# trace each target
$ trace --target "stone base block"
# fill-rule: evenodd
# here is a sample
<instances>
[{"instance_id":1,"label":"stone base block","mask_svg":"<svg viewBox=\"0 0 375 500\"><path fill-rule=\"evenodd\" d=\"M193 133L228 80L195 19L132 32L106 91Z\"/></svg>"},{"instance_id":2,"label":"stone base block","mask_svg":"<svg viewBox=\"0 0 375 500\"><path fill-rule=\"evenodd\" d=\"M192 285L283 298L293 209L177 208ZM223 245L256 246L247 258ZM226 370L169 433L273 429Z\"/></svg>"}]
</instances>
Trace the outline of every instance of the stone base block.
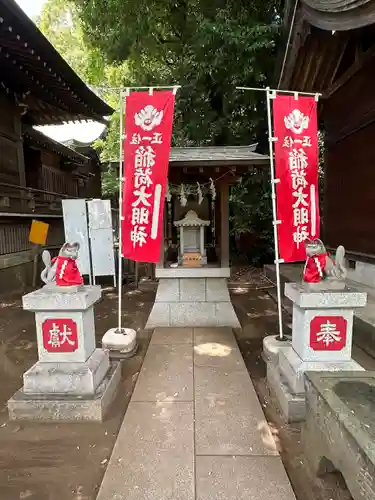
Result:
<instances>
[{"instance_id":1,"label":"stone base block","mask_svg":"<svg viewBox=\"0 0 375 500\"><path fill-rule=\"evenodd\" d=\"M277 366L279 357L280 350L284 349L291 346L291 340L289 337L285 337L285 340L280 341L277 335L271 335L263 338L263 354L262 352L263 359L266 363L270 362L276 366Z\"/></svg>"},{"instance_id":2,"label":"stone base block","mask_svg":"<svg viewBox=\"0 0 375 500\"><path fill-rule=\"evenodd\" d=\"M226 278L220 277L190 276L188 273L186 277L160 278L154 305L149 317L145 328L150 329L161 327L220 327L241 328L240 324L230 299ZM193 273L195 269L187 269ZM204 268L208 271L212 268Z\"/></svg>"},{"instance_id":3,"label":"stone base block","mask_svg":"<svg viewBox=\"0 0 375 500\"><path fill-rule=\"evenodd\" d=\"M374 372L367 372L319 373L310 373L306 375L306 401L307 407L306 422L302 430L302 443L304 447L305 455L311 472L323 478L326 473L340 471L344 479L353 500L373 500L375 496L375 461L374 450L375 444L373 408L375 385Z\"/></svg>"},{"instance_id":4,"label":"stone base block","mask_svg":"<svg viewBox=\"0 0 375 500\"><path fill-rule=\"evenodd\" d=\"M128 328L124 328L120 334L116 328L112 328L106 332L102 339L102 343L103 349L109 350L110 354L116 353L116 355L122 358L126 358L130 357L136 353L137 347L136 331Z\"/></svg>"},{"instance_id":5,"label":"stone base block","mask_svg":"<svg viewBox=\"0 0 375 500\"><path fill-rule=\"evenodd\" d=\"M63 293L61 293L61 287L56 287L52 290L48 288L42 288L23 296L22 300L24 309L36 312L37 311L84 311L99 301L102 295L101 287L97 285L92 286L86 286L74 288L73 294L65 289Z\"/></svg>"},{"instance_id":6,"label":"stone base block","mask_svg":"<svg viewBox=\"0 0 375 500\"><path fill-rule=\"evenodd\" d=\"M110 366L109 354L98 348L85 363L70 362L56 363L39 361L24 373L23 379L24 383L23 390L24 394L74 394L78 395L85 394L94 394L96 390L104 378Z\"/></svg>"},{"instance_id":7,"label":"stone base block","mask_svg":"<svg viewBox=\"0 0 375 500\"><path fill-rule=\"evenodd\" d=\"M220 327L241 328L240 324L231 302L197 302L157 303L155 302L146 325L145 329L153 329L159 327Z\"/></svg>"},{"instance_id":8,"label":"stone base block","mask_svg":"<svg viewBox=\"0 0 375 500\"><path fill-rule=\"evenodd\" d=\"M164 278L159 280L155 302L166 303L177 302L230 302L230 297L228 289L227 280L223 278L191 277L193 278Z\"/></svg>"},{"instance_id":9,"label":"stone base block","mask_svg":"<svg viewBox=\"0 0 375 500\"><path fill-rule=\"evenodd\" d=\"M51 282L46 284L42 287L43 292L49 291L47 292L62 293L74 293L81 292L85 290L85 286L83 285L62 286L58 286L55 282Z\"/></svg>"},{"instance_id":10,"label":"stone base block","mask_svg":"<svg viewBox=\"0 0 375 500\"><path fill-rule=\"evenodd\" d=\"M277 365L271 362L267 362L267 381L271 392L277 399L282 413L287 422L300 422L305 420L306 410L305 394L292 394L285 379L280 373Z\"/></svg>"},{"instance_id":11,"label":"stone base block","mask_svg":"<svg viewBox=\"0 0 375 500\"><path fill-rule=\"evenodd\" d=\"M343 371L362 371L365 369L353 360L336 362L322 361L303 361L293 349L291 346L282 350L279 355L279 368L280 372L285 378L292 392L293 393L300 394L305 392L304 381L304 373L310 371L314 372Z\"/></svg>"},{"instance_id":12,"label":"stone base block","mask_svg":"<svg viewBox=\"0 0 375 500\"><path fill-rule=\"evenodd\" d=\"M291 300L294 304L303 309L352 309L365 307L367 300L367 293L351 288L346 291L338 290L329 290L312 292L310 288L308 290L303 283L285 283L285 296Z\"/></svg>"},{"instance_id":13,"label":"stone base block","mask_svg":"<svg viewBox=\"0 0 375 500\"><path fill-rule=\"evenodd\" d=\"M227 280L224 278L206 278L206 298L207 302L230 302L230 297L229 293Z\"/></svg>"},{"instance_id":14,"label":"stone base block","mask_svg":"<svg viewBox=\"0 0 375 500\"><path fill-rule=\"evenodd\" d=\"M26 394L22 387L8 402L8 410L10 420L27 420L63 422L88 421L103 422L107 410L115 396L117 388L121 378L121 368L120 363L113 363L94 395L74 395L42 394Z\"/></svg>"}]
</instances>

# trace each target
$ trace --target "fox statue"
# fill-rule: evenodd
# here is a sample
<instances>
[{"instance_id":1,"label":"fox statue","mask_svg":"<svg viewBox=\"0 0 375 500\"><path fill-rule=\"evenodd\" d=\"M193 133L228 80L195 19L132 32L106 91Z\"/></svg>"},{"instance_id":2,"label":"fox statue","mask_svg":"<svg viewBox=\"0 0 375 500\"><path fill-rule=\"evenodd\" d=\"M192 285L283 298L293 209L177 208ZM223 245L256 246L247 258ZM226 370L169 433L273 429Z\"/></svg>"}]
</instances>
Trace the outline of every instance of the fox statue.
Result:
<instances>
[{"instance_id":1,"label":"fox statue","mask_svg":"<svg viewBox=\"0 0 375 500\"><path fill-rule=\"evenodd\" d=\"M51 254L47 251L43 251L42 258L45 268L41 274L42 281L47 285L54 284L58 286L75 286L83 284L83 279L78 269L76 261L78 257L80 247L79 243L76 242L72 243L65 243L60 250L58 257L51 259Z\"/></svg>"},{"instance_id":2,"label":"fox statue","mask_svg":"<svg viewBox=\"0 0 375 500\"><path fill-rule=\"evenodd\" d=\"M307 256L303 274L303 281L310 283L319 283L325 279L337 280L344 281L347 275L347 270L345 264L345 250L343 246L338 246L336 253L335 260L333 260L327 251L323 243L320 239L308 240L305 240L306 257Z\"/></svg>"}]
</instances>

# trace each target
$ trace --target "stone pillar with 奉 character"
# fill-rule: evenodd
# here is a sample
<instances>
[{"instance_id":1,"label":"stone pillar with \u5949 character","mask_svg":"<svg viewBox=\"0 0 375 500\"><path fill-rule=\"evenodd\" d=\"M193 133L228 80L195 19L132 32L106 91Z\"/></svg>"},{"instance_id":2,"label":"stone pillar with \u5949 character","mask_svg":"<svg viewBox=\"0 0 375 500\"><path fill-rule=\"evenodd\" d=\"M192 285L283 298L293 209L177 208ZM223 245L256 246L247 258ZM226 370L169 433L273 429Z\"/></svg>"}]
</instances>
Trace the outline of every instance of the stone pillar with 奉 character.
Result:
<instances>
[{"instance_id":1,"label":"stone pillar with \u5949 character","mask_svg":"<svg viewBox=\"0 0 375 500\"><path fill-rule=\"evenodd\" d=\"M267 364L267 377L270 387L277 396L284 414L289 421L305 420L305 372L346 371L363 371L362 367L352 359L353 318L355 309L365 307L367 300L367 294L346 285L345 249L341 246L337 248L336 259L332 259L320 239L305 242L307 256L302 283L285 283L285 295L293 304L292 343L279 348L277 357L269 358Z\"/></svg>"}]
</instances>

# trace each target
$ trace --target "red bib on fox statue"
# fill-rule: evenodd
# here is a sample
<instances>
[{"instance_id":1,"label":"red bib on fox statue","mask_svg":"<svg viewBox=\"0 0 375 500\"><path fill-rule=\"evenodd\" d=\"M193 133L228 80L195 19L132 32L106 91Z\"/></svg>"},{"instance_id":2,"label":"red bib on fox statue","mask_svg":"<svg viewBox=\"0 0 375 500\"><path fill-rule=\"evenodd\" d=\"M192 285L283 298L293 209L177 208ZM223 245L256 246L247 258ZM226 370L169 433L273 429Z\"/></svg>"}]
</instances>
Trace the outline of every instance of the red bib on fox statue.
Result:
<instances>
[{"instance_id":1,"label":"red bib on fox statue","mask_svg":"<svg viewBox=\"0 0 375 500\"><path fill-rule=\"evenodd\" d=\"M75 286L83 284L83 279L79 271L76 261L70 258L61 256L57 258L56 277L56 282L57 286Z\"/></svg>"},{"instance_id":2,"label":"red bib on fox statue","mask_svg":"<svg viewBox=\"0 0 375 500\"><path fill-rule=\"evenodd\" d=\"M56 262L56 286L78 286L83 284L84 282L77 265L76 260L78 257L79 248L79 244L77 243L70 244L66 243L62 248L58 257L53 260L53 262Z\"/></svg>"},{"instance_id":3,"label":"red bib on fox statue","mask_svg":"<svg viewBox=\"0 0 375 500\"><path fill-rule=\"evenodd\" d=\"M326 252L320 255L312 256L307 256L303 274L303 280L308 283L318 283L324 279L324 271L326 264L328 254Z\"/></svg>"},{"instance_id":4,"label":"red bib on fox statue","mask_svg":"<svg viewBox=\"0 0 375 500\"><path fill-rule=\"evenodd\" d=\"M338 280L344 281L347 274L345 263L345 250L343 246L339 246L336 251L336 257L334 260L327 251L323 243L320 239L315 239L313 240L307 239L304 243L306 251L306 261L303 274L303 280L307 283L319 283L324 280Z\"/></svg>"}]
</instances>

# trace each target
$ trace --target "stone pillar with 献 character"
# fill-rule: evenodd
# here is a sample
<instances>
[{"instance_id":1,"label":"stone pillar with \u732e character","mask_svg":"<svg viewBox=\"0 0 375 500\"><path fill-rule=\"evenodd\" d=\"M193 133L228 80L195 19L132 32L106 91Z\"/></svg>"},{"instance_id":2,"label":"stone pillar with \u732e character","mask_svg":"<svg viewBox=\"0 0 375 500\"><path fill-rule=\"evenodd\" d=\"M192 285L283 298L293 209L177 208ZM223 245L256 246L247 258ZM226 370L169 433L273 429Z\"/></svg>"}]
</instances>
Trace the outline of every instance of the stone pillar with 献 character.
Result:
<instances>
[{"instance_id":1,"label":"stone pillar with \u732e character","mask_svg":"<svg viewBox=\"0 0 375 500\"><path fill-rule=\"evenodd\" d=\"M113 399L120 379L120 364L110 362L108 352L96 348L94 312L94 306L101 298L101 286L85 286L75 262L78 256L79 244L65 244L55 262L51 261L48 251L43 253L43 258L46 268L41 274L46 286L23 296L23 308L35 314L38 354L38 360L23 376L23 386L8 402L9 417L13 420L72 421L102 421L106 410Z\"/></svg>"},{"instance_id":2,"label":"stone pillar with \u732e character","mask_svg":"<svg viewBox=\"0 0 375 500\"><path fill-rule=\"evenodd\" d=\"M313 261L309 261L309 251L302 282L298 283L285 283L285 296L293 303L292 343L280 349L277 360L267 362L267 376L269 385L278 398L282 410L288 421L302 421L305 416L305 372L318 372L337 371L348 372L364 370L361 366L352 359L353 327L354 310L365 307L367 300L367 294L346 285L345 279L346 275L344 256L345 252L343 247L338 248L335 261L328 255L321 241L317 240L310 244L314 249ZM309 272L314 269L315 262L318 275Z\"/></svg>"}]
</instances>

